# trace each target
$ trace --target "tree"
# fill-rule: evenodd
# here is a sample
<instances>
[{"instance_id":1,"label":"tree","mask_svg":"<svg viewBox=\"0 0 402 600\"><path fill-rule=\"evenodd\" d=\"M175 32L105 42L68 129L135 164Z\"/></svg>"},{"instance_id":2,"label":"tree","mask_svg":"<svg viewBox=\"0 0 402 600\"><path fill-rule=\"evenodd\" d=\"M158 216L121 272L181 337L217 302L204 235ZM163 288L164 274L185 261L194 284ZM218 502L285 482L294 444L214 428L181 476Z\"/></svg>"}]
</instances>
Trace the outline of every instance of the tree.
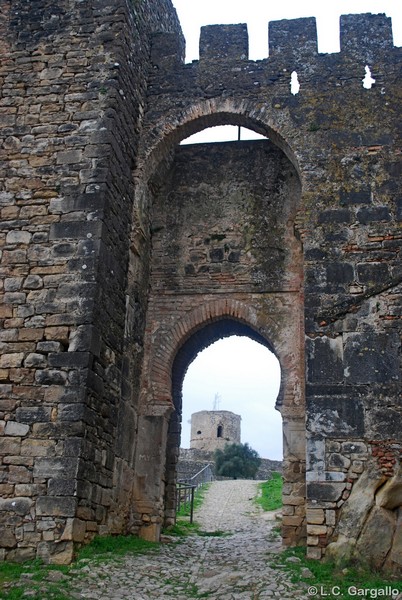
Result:
<instances>
[{"instance_id":1,"label":"tree","mask_svg":"<svg viewBox=\"0 0 402 600\"><path fill-rule=\"evenodd\" d=\"M214 454L215 464L215 471L217 475L236 478L240 477L250 479L254 478L261 463L261 459L256 451L249 446L248 443L242 444L226 444L224 450L217 449Z\"/></svg>"}]
</instances>

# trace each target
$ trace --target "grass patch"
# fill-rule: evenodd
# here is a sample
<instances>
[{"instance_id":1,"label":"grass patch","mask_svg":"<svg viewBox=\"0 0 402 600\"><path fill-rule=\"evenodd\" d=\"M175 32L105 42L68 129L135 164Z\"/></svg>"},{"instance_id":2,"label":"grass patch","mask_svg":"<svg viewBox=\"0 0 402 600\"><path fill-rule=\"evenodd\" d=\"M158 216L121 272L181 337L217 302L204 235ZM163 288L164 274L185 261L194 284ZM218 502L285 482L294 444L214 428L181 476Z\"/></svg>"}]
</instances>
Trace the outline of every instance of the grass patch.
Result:
<instances>
[{"instance_id":1,"label":"grass patch","mask_svg":"<svg viewBox=\"0 0 402 600\"><path fill-rule=\"evenodd\" d=\"M93 539L91 543L81 548L77 556L78 562L84 559L97 560L101 560L112 557L120 557L127 554L143 554L160 546L157 542L150 542L134 536L107 536L103 537L99 536Z\"/></svg>"},{"instance_id":2,"label":"grass patch","mask_svg":"<svg viewBox=\"0 0 402 600\"><path fill-rule=\"evenodd\" d=\"M0 600L20 600L28 590L36 594L28 597L33 600L72 600L69 591L69 578L80 576L79 570L85 567L89 561L102 561L112 558L119 558L128 554L141 554L154 550L159 544L143 540L134 536L109 536L105 537L95 537L93 541L79 550L75 561L70 565L45 565L40 560L29 561L22 563L0 563ZM52 570L61 573L61 581L50 581Z\"/></svg>"},{"instance_id":3,"label":"grass patch","mask_svg":"<svg viewBox=\"0 0 402 600\"><path fill-rule=\"evenodd\" d=\"M198 535L204 537L225 537L232 534L230 533L232 532L227 532L220 530L217 530L213 531L198 531Z\"/></svg>"},{"instance_id":4,"label":"grass patch","mask_svg":"<svg viewBox=\"0 0 402 600\"><path fill-rule=\"evenodd\" d=\"M186 536L191 535L198 534L199 526L196 522L190 523L188 519L184 517L179 517L175 525L170 526L163 531L164 534L175 536Z\"/></svg>"},{"instance_id":5,"label":"grass patch","mask_svg":"<svg viewBox=\"0 0 402 600\"><path fill-rule=\"evenodd\" d=\"M281 525L275 525L271 530L269 536L269 540L272 541L276 541L280 539L281 537Z\"/></svg>"},{"instance_id":6,"label":"grass patch","mask_svg":"<svg viewBox=\"0 0 402 600\"><path fill-rule=\"evenodd\" d=\"M54 584L46 584L46 587L40 586L30 586L30 589L35 592L35 595L29 595L30 600L71 600L71 596L61 591L58 585ZM0 598L6 600L18 600L29 597L25 595L27 590L26 585L21 587L14 587L7 591L5 590L0 590Z\"/></svg>"},{"instance_id":7,"label":"grass patch","mask_svg":"<svg viewBox=\"0 0 402 600\"><path fill-rule=\"evenodd\" d=\"M54 582L48 580L51 576L51 571L56 571L68 577L69 570L73 567L61 565L45 565L39 560L33 560L20 563L12 563L4 562L0 564L0 599L15 600L23 598L28 588L36 594L30 597L36 600L41 600L47 598L54 600L69 600L70 597L67 592L65 580ZM21 585L14 585L19 582Z\"/></svg>"},{"instance_id":8,"label":"grass patch","mask_svg":"<svg viewBox=\"0 0 402 600\"><path fill-rule=\"evenodd\" d=\"M347 565L340 566L328 561L322 561L307 559L305 555L305 547L287 549L280 554L273 557L271 564L288 572L293 583L304 582L310 586L314 586L318 591L317 598L324 597L329 600L335 600L340 598L351 600L362 596L367 598L382 597L391 597L378 591L388 588L397 589L402 593L402 581L391 580L392 578L386 579L384 575L359 566ZM301 562L285 562L288 557L298 557ZM302 572L306 567L313 574L309 577L305 577ZM353 589L367 591L365 595ZM374 590L371 595L370 590Z\"/></svg>"},{"instance_id":9,"label":"grass patch","mask_svg":"<svg viewBox=\"0 0 402 600\"><path fill-rule=\"evenodd\" d=\"M276 510L282 507L282 495L283 479L279 472L273 472L271 479L258 485L262 493L255 498L256 503L262 507L264 511L269 511Z\"/></svg>"}]
</instances>

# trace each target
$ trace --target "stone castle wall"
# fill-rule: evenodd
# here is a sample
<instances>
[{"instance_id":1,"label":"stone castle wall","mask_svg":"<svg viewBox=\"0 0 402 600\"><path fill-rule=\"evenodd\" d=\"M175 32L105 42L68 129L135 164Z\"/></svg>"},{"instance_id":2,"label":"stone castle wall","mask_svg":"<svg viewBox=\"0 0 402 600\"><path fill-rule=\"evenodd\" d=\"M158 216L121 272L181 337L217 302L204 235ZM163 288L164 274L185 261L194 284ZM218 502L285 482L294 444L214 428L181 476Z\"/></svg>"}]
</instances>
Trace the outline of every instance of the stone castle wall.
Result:
<instances>
[{"instance_id":1,"label":"stone castle wall","mask_svg":"<svg viewBox=\"0 0 402 600\"><path fill-rule=\"evenodd\" d=\"M214 464L214 459L213 452L211 452L195 449L186 449L180 448L179 460L177 464L177 476L178 480L189 480L208 464ZM272 472L282 472L282 461L280 461L263 458L261 460L261 464L256 474L255 479L260 480L267 480L271 478ZM219 477L216 479L225 479L220 477Z\"/></svg>"},{"instance_id":2,"label":"stone castle wall","mask_svg":"<svg viewBox=\"0 0 402 600\"><path fill-rule=\"evenodd\" d=\"M146 296L149 245L137 218L131 246L128 242L134 209L132 171L138 147L150 62L150 33L157 31L179 31L178 21L169 1L132 3L128 0L83 2L75 0L41 1L1 0L0 5L0 130L1 154L0 177L1 233L1 333L0 386L2 499L0 516L3 553L12 560L39 557L62 562L72 557L73 541L83 541L104 530L113 530L113 507L127 504L127 479L132 463L137 408L133 386L137 387ZM142 259L135 278L136 291L127 299L127 271L130 251ZM126 513L116 525L118 531L129 527ZM131 316L126 318L126 302Z\"/></svg>"},{"instance_id":3,"label":"stone castle wall","mask_svg":"<svg viewBox=\"0 0 402 600\"><path fill-rule=\"evenodd\" d=\"M162 523L172 519L181 412L181 382L196 353L220 337L245 334L273 349L281 364L282 380L277 404L284 422L284 541L298 544L306 534L310 557L362 555L377 568L400 569L401 365L401 145L399 88L401 49L393 46L390 20L383 15L349 15L341 18L341 52L318 54L314 18L270 23L268 60L248 61L246 26L212 26L201 29L200 61L183 64L183 37L170 1L95 0L89 4L73 0L0 0L0 252L1 286L0 321L0 449L1 463L0 540L3 557L20 560L37 556L51 562L71 561L74 543L87 542L95 533L135 532L157 540ZM243 125L267 136L270 141L176 149L180 140L197 131L218 124ZM367 65L376 81L370 90L361 85ZM290 94L291 72L297 71L301 91ZM378 529L383 532L381 544L371 543Z\"/></svg>"}]
</instances>

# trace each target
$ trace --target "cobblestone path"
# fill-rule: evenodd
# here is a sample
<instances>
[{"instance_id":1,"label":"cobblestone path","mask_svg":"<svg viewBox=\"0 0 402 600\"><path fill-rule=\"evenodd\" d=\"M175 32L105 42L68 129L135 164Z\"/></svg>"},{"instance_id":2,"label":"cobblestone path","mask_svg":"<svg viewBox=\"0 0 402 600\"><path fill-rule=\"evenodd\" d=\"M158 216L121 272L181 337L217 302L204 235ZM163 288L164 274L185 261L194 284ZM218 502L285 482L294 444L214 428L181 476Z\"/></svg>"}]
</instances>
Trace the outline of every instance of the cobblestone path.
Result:
<instances>
[{"instance_id":1,"label":"cobblestone path","mask_svg":"<svg viewBox=\"0 0 402 600\"><path fill-rule=\"evenodd\" d=\"M232 481L214 482L208 491L203 505L194 517L204 532L215 532L215 535L191 536L172 543L163 544L150 554L127 557L118 562L88 565L86 577L76 580L71 599L106 600L186 600L194 598L207 598L211 600L250 600L272 598L284 600L308 600L307 592L303 584L291 584L287 574L270 566L272 555L280 551L280 540L271 532L276 523L271 513L264 513L251 501L257 492L257 481Z\"/></svg>"}]
</instances>

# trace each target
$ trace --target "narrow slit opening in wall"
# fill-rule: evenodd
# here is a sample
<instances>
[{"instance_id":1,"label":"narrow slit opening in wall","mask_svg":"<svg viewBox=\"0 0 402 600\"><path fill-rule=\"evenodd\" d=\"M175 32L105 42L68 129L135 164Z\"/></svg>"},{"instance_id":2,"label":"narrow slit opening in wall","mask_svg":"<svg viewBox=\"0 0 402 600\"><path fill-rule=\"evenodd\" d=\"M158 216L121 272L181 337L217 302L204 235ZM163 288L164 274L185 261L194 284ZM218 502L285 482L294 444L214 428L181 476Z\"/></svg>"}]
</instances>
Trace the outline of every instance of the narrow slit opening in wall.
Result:
<instances>
[{"instance_id":1,"label":"narrow slit opening in wall","mask_svg":"<svg viewBox=\"0 0 402 600\"><path fill-rule=\"evenodd\" d=\"M363 88L367 89L371 89L376 80L372 77L371 71L368 65L366 65L365 68L365 76L362 80L363 86Z\"/></svg>"},{"instance_id":2,"label":"narrow slit opening in wall","mask_svg":"<svg viewBox=\"0 0 402 600\"><path fill-rule=\"evenodd\" d=\"M234 125L220 125L206 128L188 137L181 141L181 145L203 143L229 142L238 141L246 141L262 139L267 139L266 137L252 130L245 127Z\"/></svg>"},{"instance_id":3,"label":"narrow slit opening in wall","mask_svg":"<svg viewBox=\"0 0 402 600\"><path fill-rule=\"evenodd\" d=\"M279 393L281 373L278 359L268 348L246 336L231 335L212 343L201 350L194 360L190 363L182 384L182 415L181 448L191 448L191 416L202 411L227 411L241 416L241 443L247 443L258 452L261 457L281 461L283 457L282 440L282 416L275 408L275 403ZM195 442L203 430L203 444L218 438L230 441L230 432L219 416L219 420L211 421L215 424L208 433L205 427L199 427L200 421L193 420L193 438ZM219 408L216 402L217 390L220 398Z\"/></svg>"},{"instance_id":4,"label":"narrow slit opening in wall","mask_svg":"<svg viewBox=\"0 0 402 600\"><path fill-rule=\"evenodd\" d=\"M291 79L290 86L291 92L293 95L297 95L299 92L300 88L300 84L298 79L298 75L296 71L293 71L291 74Z\"/></svg>"}]
</instances>

